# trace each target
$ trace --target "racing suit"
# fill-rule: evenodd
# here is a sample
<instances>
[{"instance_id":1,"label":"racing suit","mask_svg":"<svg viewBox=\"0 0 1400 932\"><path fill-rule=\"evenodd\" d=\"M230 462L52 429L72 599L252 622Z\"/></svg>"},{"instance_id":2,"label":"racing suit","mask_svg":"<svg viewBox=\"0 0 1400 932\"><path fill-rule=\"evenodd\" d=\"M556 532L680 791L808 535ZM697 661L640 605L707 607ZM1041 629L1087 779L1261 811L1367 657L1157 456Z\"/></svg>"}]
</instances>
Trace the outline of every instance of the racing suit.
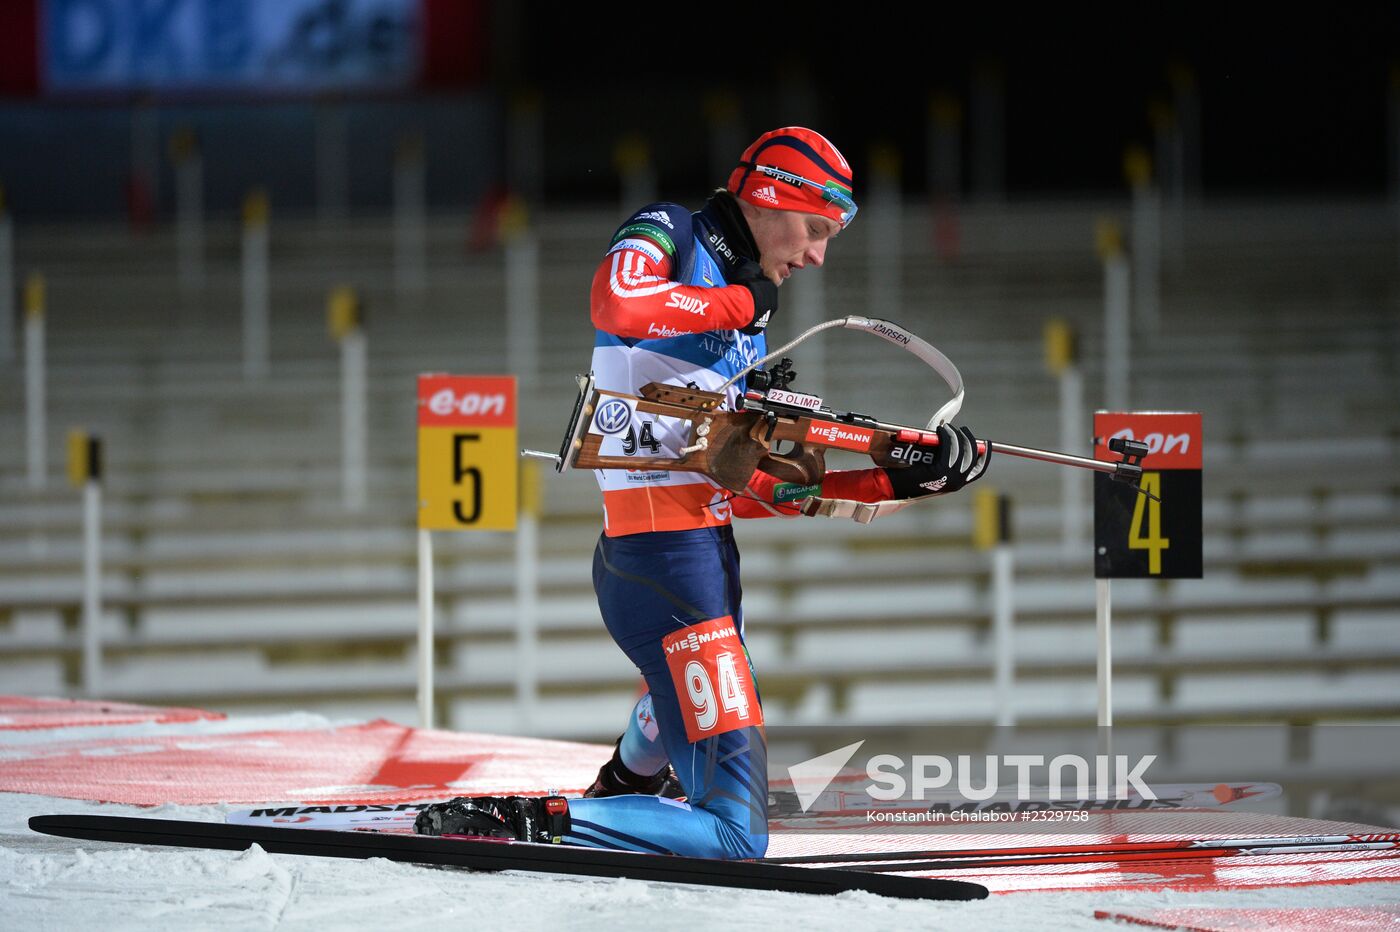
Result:
<instances>
[{"instance_id":1,"label":"racing suit","mask_svg":"<svg viewBox=\"0 0 1400 932\"><path fill-rule=\"evenodd\" d=\"M736 496L698 472L597 470L603 495L604 529L594 554L593 579L601 612L610 634L642 673L649 690L635 706L619 749L624 765L637 774L658 773L669 761L686 792L687 802L641 795L571 800L570 844L736 859L761 856L767 847L767 776L762 711L743 637L742 591L731 517L798 516L794 502L813 494L872 502L892 498L891 482L881 468L827 473L820 486L799 487L756 472L744 495ZM764 335L744 333L755 317L753 293L737 281L759 253L736 200L720 190L695 214L674 203L653 203L636 212L618 229L591 285L591 316L597 330L592 365L598 388L633 394L653 380L711 391L765 353ZM685 422L638 414L634 409L612 412L603 455L675 456L688 439ZM726 391L730 410L746 387L743 379Z\"/></svg>"}]
</instances>

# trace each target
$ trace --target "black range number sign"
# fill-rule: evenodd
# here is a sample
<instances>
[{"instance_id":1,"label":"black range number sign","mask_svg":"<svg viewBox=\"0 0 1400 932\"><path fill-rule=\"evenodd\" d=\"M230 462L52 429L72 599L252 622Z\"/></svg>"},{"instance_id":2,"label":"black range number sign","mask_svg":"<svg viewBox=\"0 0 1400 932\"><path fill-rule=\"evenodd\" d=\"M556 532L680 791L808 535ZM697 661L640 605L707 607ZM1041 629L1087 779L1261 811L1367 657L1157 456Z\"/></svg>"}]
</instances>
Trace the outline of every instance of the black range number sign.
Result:
<instances>
[{"instance_id":1,"label":"black range number sign","mask_svg":"<svg viewBox=\"0 0 1400 932\"><path fill-rule=\"evenodd\" d=\"M1102 473L1094 474L1095 578L1202 578L1202 496L1201 417L1199 413L1099 412L1095 414L1094 436L1095 459L1111 461L1117 458L1107 450L1107 441L1120 436L1146 443L1150 453L1143 459L1142 489L1156 496L1157 501Z\"/></svg>"}]
</instances>

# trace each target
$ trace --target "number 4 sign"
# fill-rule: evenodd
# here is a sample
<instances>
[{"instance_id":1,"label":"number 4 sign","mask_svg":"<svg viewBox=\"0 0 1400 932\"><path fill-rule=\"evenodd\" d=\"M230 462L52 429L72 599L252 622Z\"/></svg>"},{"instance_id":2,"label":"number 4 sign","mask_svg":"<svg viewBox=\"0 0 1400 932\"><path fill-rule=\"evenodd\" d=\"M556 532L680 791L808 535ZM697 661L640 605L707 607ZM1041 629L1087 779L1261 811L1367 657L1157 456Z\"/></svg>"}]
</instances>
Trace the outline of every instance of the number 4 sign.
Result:
<instances>
[{"instance_id":1,"label":"number 4 sign","mask_svg":"<svg viewBox=\"0 0 1400 932\"><path fill-rule=\"evenodd\" d=\"M741 728L763 725L762 712L754 687L746 652L732 618L724 616L684 628L665 637L663 641L668 667L676 687L689 741L694 742Z\"/></svg>"},{"instance_id":2,"label":"number 4 sign","mask_svg":"<svg viewBox=\"0 0 1400 932\"><path fill-rule=\"evenodd\" d=\"M1143 462L1141 489L1156 497L1152 499L1124 484L1111 481L1105 473L1095 473L1095 578L1200 578L1202 574L1202 430L1200 413L1096 412L1094 424L1094 447L1096 459L1111 461L1117 458L1107 448L1108 441L1120 437L1146 442L1149 451Z\"/></svg>"}]
</instances>

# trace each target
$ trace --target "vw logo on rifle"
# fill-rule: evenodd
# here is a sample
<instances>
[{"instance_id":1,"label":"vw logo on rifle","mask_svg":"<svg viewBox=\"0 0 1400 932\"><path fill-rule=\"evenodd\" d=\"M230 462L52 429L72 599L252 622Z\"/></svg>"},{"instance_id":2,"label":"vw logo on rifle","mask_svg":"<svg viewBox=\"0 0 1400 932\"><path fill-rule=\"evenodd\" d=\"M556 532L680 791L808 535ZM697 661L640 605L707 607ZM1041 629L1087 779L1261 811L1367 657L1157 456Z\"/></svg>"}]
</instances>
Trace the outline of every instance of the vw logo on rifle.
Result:
<instances>
[{"instance_id":1,"label":"vw logo on rifle","mask_svg":"<svg viewBox=\"0 0 1400 932\"><path fill-rule=\"evenodd\" d=\"M600 431L607 434L617 434L627 429L631 420L631 410L627 403L613 398L599 407L595 422Z\"/></svg>"}]
</instances>

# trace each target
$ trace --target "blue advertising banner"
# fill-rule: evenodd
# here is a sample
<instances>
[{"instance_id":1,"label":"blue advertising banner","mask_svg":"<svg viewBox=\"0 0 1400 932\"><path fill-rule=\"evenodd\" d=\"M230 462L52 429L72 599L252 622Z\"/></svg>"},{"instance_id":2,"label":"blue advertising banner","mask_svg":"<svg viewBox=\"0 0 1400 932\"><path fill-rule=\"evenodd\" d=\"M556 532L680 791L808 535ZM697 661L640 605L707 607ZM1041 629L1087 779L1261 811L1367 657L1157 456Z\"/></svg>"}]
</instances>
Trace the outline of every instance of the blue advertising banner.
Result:
<instances>
[{"instance_id":1,"label":"blue advertising banner","mask_svg":"<svg viewBox=\"0 0 1400 932\"><path fill-rule=\"evenodd\" d=\"M42 0L42 70L44 90L52 94L150 91L263 92L277 94L343 90L392 90L414 84L422 68L421 0Z\"/></svg>"}]
</instances>

